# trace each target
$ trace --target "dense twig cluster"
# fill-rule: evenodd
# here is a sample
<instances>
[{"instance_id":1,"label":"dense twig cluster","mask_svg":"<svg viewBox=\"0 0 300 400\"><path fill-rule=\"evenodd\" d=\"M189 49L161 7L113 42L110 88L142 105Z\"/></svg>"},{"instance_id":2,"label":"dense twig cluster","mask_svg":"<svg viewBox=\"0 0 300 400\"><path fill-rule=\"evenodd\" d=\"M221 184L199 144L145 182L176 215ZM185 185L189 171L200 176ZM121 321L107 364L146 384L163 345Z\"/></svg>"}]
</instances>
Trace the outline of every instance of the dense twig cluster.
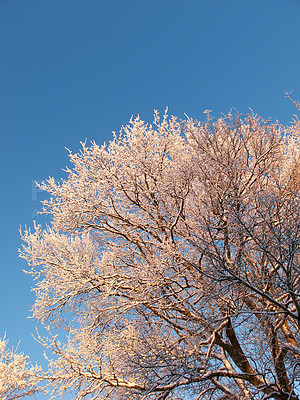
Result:
<instances>
[{"instance_id":1,"label":"dense twig cluster","mask_svg":"<svg viewBox=\"0 0 300 400\"><path fill-rule=\"evenodd\" d=\"M39 368L30 366L28 363L27 357L14 351L7 349L7 341L4 339L0 339L0 397L4 400L11 400L20 399L25 397L34 395L42 389L38 385L40 379L38 376L40 372Z\"/></svg>"}]
</instances>

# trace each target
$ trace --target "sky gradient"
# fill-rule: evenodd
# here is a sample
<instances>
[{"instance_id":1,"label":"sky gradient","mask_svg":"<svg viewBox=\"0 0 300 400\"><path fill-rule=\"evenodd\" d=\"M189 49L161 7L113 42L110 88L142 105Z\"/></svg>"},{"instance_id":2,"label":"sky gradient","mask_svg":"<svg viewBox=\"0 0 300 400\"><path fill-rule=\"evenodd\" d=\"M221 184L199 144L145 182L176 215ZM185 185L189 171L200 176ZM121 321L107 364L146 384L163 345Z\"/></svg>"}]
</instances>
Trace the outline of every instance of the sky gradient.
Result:
<instances>
[{"instance_id":1,"label":"sky gradient","mask_svg":"<svg viewBox=\"0 0 300 400\"><path fill-rule=\"evenodd\" d=\"M93 140L100 144L111 139L112 133L128 122L131 116L139 114L143 120L151 122L154 108L162 112L168 106L170 114L184 119L186 115L204 120L203 110L210 109L216 117L235 108L245 115L250 109L263 117L277 119L285 125L291 121L296 110L292 103L283 96L285 92L293 91L293 98L300 100L300 0L255 0L251 1L231 0L125 0L0 0L0 40L1 52L0 75L1 182L0 261L0 337L5 333L12 347L19 343L19 349L29 355L32 361L45 365L42 356L43 351L30 334L36 330L34 321L28 318L35 294L29 290L33 285L32 279L21 271L27 267L24 261L18 258L20 243L19 227L32 226L34 217L40 223L48 222L36 214L45 195L35 190L32 183L53 176L58 179L66 176L62 169L69 164L67 148L75 152L80 149L80 141Z\"/></svg>"}]
</instances>

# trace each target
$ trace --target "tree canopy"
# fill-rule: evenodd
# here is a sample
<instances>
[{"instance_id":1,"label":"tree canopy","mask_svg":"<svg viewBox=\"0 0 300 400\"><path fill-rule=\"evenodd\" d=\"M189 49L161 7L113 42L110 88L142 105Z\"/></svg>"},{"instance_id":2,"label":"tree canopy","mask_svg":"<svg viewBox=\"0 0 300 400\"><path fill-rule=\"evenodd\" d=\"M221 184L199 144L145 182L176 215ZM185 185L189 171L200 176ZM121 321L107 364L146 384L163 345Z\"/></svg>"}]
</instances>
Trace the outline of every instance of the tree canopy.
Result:
<instances>
[{"instance_id":1,"label":"tree canopy","mask_svg":"<svg viewBox=\"0 0 300 400\"><path fill-rule=\"evenodd\" d=\"M67 170L67 179L57 182L51 178L39 186L51 195L45 202L43 212L52 215L51 225L45 228L37 225L33 231L25 229L22 234L24 245L20 255L30 264L29 272L36 280L36 301L33 307L33 315L49 332L38 340L54 353L45 376L55 397L70 389L77 399L147 400L254 399L295 400L299 398L300 360L300 205L299 200L300 174L299 123L297 119L288 127L261 119L252 113L245 117L231 113L215 121L207 110L205 123L190 119L182 121L155 113L153 125L146 124L137 116L106 145L82 143L81 152L69 155L73 166ZM55 331L62 327L68 331L68 339L60 341Z\"/></svg>"}]
</instances>

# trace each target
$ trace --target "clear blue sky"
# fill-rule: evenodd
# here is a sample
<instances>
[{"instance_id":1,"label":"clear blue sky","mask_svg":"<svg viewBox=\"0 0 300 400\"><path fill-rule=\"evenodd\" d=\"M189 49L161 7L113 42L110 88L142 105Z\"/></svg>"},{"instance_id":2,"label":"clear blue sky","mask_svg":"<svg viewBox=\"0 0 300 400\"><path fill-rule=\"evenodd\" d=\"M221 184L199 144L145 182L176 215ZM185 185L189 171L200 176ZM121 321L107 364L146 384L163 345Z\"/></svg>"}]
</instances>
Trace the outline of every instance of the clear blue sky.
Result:
<instances>
[{"instance_id":1,"label":"clear blue sky","mask_svg":"<svg viewBox=\"0 0 300 400\"><path fill-rule=\"evenodd\" d=\"M110 140L112 131L118 131L122 124L126 124L132 114L138 114L150 122L154 109L164 110L167 105L170 113L184 119L184 113L202 120L204 109L211 109L216 117L234 107L246 114L249 107L262 116L278 119L285 124L289 122L296 110L284 96L284 92L293 90L295 99L300 99L300 0L111 0L0 0L1 63L0 68L1 177L0 336L6 331L12 345L16 345L21 340L19 349L29 355L33 361L42 362L42 351L30 336L35 329L33 321L26 318L30 314L29 307L34 301L31 278L21 271L27 265L18 258L17 250L20 245L18 227L26 224L30 226L43 194L32 192L32 182L52 176L59 178L65 175L62 170L68 163L66 147L74 151L78 149L81 140L95 140L99 143Z\"/></svg>"}]
</instances>

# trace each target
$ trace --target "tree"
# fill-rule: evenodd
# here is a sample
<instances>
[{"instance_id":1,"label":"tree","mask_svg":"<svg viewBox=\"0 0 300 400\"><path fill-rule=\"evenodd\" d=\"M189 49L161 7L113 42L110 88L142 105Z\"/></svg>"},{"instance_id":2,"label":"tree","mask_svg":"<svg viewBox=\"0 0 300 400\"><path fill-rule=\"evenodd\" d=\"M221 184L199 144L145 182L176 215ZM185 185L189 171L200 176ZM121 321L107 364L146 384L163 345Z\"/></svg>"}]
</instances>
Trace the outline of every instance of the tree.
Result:
<instances>
[{"instance_id":1,"label":"tree","mask_svg":"<svg viewBox=\"0 0 300 400\"><path fill-rule=\"evenodd\" d=\"M2 400L13 400L23 398L26 396L30 396L34 395L42 389L38 385L39 379L37 375L40 370L36 367L29 366L27 358L22 354L18 354L11 350L7 349L7 341L4 339L0 339L0 395Z\"/></svg>"},{"instance_id":2,"label":"tree","mask_svg":"<svg viewBox=\"0 0 300 400\"><path fill-rule=\"evenodd\" d=\"M47 376L54 395L60 396L71 387L78 399L199 399L258 399L299 400L300 358L300 269L299 242L300 238L299 199L300 177L299 120L289 127L263 120L252 114L245 117L230 114L215 121L206 110L206 121L202 123L191 119L182 121L155 113L154 125L147 125L139 118L134 119L107 145L100 147L94 143L88 148L84 142L79 153L69 155L74 168L67 170L68 178L58 183L51 178L39 187L52 195L45 203L43 212L52 214L52 225L46 228L37 225L32 233L27 228L23 233L24 246L21 253L31 267L29 272L37 279L36 294L33 316L48 329L49 335L38 339L55 354L49 365ZM68 330L68 341L61 343L50 330L61 326Z\"/></svg>"}]
</instances>

